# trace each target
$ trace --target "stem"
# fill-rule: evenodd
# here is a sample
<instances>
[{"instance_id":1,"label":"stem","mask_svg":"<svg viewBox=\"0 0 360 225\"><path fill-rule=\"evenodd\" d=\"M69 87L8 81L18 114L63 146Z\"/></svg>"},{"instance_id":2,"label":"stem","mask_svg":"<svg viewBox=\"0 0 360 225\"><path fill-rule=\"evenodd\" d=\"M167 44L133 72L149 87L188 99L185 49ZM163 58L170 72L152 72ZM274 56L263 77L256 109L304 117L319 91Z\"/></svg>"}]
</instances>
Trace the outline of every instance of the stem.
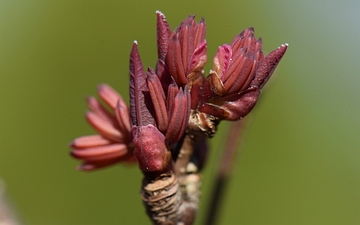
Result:
<instances>
[{"instance_id":1,"label":"stem","mask_svg":"<svg viewBox=\"0 0 360 225\"><path fill-rule=\"evenodd\" d=\"M233 123L232 124L229 131L224 150L223 149L222 157L221 161L216 173L217 173L214 182L214 186L213 190L211 194L209 208L208 208L205 220L205 225L212 225L216 224L219 216L219 212L222 208L222 204L229 179L231 170L236 156L238 150L239 152L238 143L242 140L246 121L243 119Z\"/></svg>"}]
</instances>

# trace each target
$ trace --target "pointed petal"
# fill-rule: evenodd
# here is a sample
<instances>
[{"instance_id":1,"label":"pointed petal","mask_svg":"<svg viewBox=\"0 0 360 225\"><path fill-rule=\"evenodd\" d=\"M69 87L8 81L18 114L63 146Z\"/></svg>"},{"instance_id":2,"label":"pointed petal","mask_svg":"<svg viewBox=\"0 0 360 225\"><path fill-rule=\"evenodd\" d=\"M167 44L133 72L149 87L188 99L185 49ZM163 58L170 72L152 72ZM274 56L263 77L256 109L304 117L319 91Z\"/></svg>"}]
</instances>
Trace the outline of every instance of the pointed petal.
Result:
<instances>
[{"instance_id":1,"label":"pointed petal","mask_svg":"<svg viewBox=\"0 0 360 225\"><path fill-rule=\"evenodd\" d=\"M133 126L134 125L140 126L148 124L154 124L154 120L151 115L148 108L147 109L147 104L151 103L149 97L145 95L148 94L148 90L146 82L146 75L143 70L143 66L140 57L137 46L136 40L133 45L130 57L130 109Z\"/></svg>"},{"instance_id":2,"label":"pointed petal","mask_svg":"<svg viewBox=\"0 0 360 225\"><path fill-rule=\"evenodd\" d=\"M287 43L282 45L277 49L273 51L267 56L265 58L260 64L257 70L256 71L255 77L252 83L250 84L253 86L257 86L261 88L265 85L267 81L271 76L273 72L287 50L288 45Z\"/></svg>"},{"instance_id":3,"label":"pointed petal","mask_svg":"<svg viewBox=\"0 0 360 225\"><path fill-rule=\"evenodd\" d=\"M171 34L170 27L167 21L166 20L165 16L162 12L158 11L156 11L157 17L157 33L158 53L158 59L164 61L165 59L168 47L169 39Z\"/></svg>"}]
</instances>

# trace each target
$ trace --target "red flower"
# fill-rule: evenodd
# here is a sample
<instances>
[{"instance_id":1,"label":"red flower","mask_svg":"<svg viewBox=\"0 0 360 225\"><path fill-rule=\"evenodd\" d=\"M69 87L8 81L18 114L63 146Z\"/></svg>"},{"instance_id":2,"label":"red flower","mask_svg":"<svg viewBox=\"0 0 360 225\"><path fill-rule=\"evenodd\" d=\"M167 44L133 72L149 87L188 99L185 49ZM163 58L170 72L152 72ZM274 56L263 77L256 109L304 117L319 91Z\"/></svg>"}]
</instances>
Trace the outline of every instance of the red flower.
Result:
<instances>
[{"instance_id":1,"label":"red flower","mask_svg":"<svg viewBox=\"0 0 360 225\"><path fill-rule=\"evenodd\" d=\"M142 172L163 172L171 169L171 160L177 158L177 152L172 149L184 136L186 131L194 136L206 135L211 136L215 133L217 124L222 120L238 120L247 115L255 105L259 97L261 89L270 77L287 49L287 44L283 45L264 58L261 39L256 40L254 36L254 28L248 28L235 37L230 45L225 44L219 47L213 61L213 70L210 71L210 75L205 78L203 68L207 60L205 34L206 28L204 18L197 23L194 16L189 16L174 32L170 32L170 27L162 13L157 10L157 31L158 59L155 70L149 68L145 73L135 41L130 55L130 111L119 94L108 86L102 84L99 88L99 95L113 112L110 112L94 98L88 98L88 104L91 111L87 113L86 117L91 126L100 134L76 138L70 145L73 149L71 154L84 162L78 169L87 170L96 169L120 162L134 160L133 153L137 159Z\"/></svg>"},{"instance_id":2,"label":"red flower","mask_svg":"<svg viewBox=\"0 0 360 225\"><path fill-rule=\"evenodd\" d=\"M155 224L191 224L195 217L199 201L200 178L199 173L205 162L207 150L206 138L215 135L217 124L222 120L238 120L247 115L256 104L262 88L270 77L286 51L287 44L283 45L264 58L261 39L255 40L253 28L248 28L235 37L230 45L226 44L220 46L213 60L213 70L210 71L210 75L205 78L203 68L207 60L205 33L206 27L203 17L198 24L194 16L190 16L172 33L163 13L157 11L157 32L158 58L155 70L149 68L145 72L139 55L137 41L134 42L130 55L130 106L128 107L118 93L106 85L99 85L99 96L109 106L110 112L93 97L88 98L88 105L91 111L86 114L87 121L100 134L76 138L70 145L72 149L72 156L83 161L80 170L93 170L121 162L132 162L136 159L144 176L141 193L147 212Z\"/></svg>"},{"instance_id":3,"label":"red flower","mask_svg":"<svg viewBox=\"0 0 360 225\"><path fill-rule=\"evenodd\" d=\"M248 114L255 105L260 95L260 91L272 74L287 49L287 44L282 45L265 57L262 51L262 43L261 39L256 40L254 36L254 28L248 28L235 37L230 45L225 44L219 47L217 52L213 60L213 70L210 71L210 75L207 77L199 111L215 116L219 120L239 120Z\"/></svg>"},{"instance_id":4,"label":"red flower","mask_svg":"<svg viewBox=\"0 0 360 225\"><path fill-rule=\"evenodd\" d=\"M72 156L83 161L82 165L79 166L78 169L87 171L102 168L120 162L131 162L135 160L133 154L133 148L130 137L130 132L131 128L130 123L129 108L119 94L109 86L104 84L98 87L98 92L101 99L109 106L113 113L108 110L98 101L93 97L89 97L87 100L90 111L86 113L86 118L88 122L100 135L90 135L76 138L70 145L73 149L71 153Z\"/></svg>"}]
</instances>

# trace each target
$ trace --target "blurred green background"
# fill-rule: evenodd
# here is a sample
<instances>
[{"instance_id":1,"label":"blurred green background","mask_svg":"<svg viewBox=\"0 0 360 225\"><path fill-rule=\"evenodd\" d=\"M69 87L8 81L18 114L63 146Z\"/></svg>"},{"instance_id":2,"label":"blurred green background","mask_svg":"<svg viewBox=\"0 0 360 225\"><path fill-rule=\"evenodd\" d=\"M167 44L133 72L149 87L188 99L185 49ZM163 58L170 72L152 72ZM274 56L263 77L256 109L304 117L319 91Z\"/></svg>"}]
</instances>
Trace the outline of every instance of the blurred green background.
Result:
<instances>
[{"instance_id":1,"label":"blurred green background","mask_svg":"<svg viewBox=\"0 0 360 225\"><path fill-rule=\"evenodd\" d=\"M234 36L247 27L254 26L256 37L262 36L265 54L288 41L289 48L271 80L265 89L259 103L253 112L241 152L237 157L232 179L226 193L219 224L245 224L249 225L266 224L297 224L301 225L360 224L360 99L360 60L360 1L265 1L192 1L70 1L22 1L0 0L0 176L6 186L7 193L24 224L35 225L150 224L144 212L139 195L141 175L136 166L118 166L92 173L77 172L75 168L78 162L69 157L67 145L77 136L96 133L88 126L84 118L86 107L84 98L89 95L96 95L96 85L107 82L128 99L128 74L129 54L133 40L137 39L144 66L154 66L156 58L155 10L161 10L167 17L173 30L190 14L195 14L206 18L209 62L206 69L210 70L212 58L218 45L231 42ZM196 224L202 224L217 163L229 123L221 123L219 134L213 139L209 161L203 174L202 201Z\"/></svg>"}]
</instances>

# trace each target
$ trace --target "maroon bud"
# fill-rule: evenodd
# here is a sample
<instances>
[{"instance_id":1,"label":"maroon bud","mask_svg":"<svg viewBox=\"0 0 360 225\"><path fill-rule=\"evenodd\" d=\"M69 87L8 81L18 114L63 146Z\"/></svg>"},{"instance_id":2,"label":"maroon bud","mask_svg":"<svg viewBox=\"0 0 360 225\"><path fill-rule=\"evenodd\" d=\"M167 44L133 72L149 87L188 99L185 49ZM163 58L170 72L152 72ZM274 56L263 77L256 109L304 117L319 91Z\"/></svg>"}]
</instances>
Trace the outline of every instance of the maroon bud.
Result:
<instances>
[{"instance_id":1,"label":"maroon bud","mask_svg":"<svg viewBox=\"0 0 360 225\"><path fill-rule=\"evenodd\" d=\"M276 50L272 52L265 58L262 49L262 43L261 39L256 40L254 36L254 28L248 28L235 37L230 45L223 45L219 48L213 60L213 69L207 78L202 90L201 101L198 111L206 113L214 116L219 119L234 120L240 119L249 113L255 105L260 93L260 91L275 69L287 49L287 44L283 45Z\"/></svg>"},{"instance_id":2,"label":"maroon bud","mask_svg":"<svg viewBox=\"0 0 360 225\"><path fill-rule=\"evenodd\" d=\"M169 43L168 50L165 61L169 72L179 86L184 86L188 81L188 76L197 71L202 71L203 67L206 62L207 58L206 53L205 28L205 23L203 19L198 23L195 22L195 16L189 16L186 20L182 22L180 26L172 33Z\"/></svg>"},{"instance_id":3,"label":"maroon bud","mask_svg":"<svg viewBox=\"0 0 360 225\"><path fill-rule=\"evenodd\" d=\"M165 170L170 166L171 156L171 152L166 149L165 142L165 138L163 134L155 127L150 124L149 125L138 127L134 126L132 129L133 136L134 152L139 164L140 169L144 172L157 172Z\"/></svg>"}]
</instances>

